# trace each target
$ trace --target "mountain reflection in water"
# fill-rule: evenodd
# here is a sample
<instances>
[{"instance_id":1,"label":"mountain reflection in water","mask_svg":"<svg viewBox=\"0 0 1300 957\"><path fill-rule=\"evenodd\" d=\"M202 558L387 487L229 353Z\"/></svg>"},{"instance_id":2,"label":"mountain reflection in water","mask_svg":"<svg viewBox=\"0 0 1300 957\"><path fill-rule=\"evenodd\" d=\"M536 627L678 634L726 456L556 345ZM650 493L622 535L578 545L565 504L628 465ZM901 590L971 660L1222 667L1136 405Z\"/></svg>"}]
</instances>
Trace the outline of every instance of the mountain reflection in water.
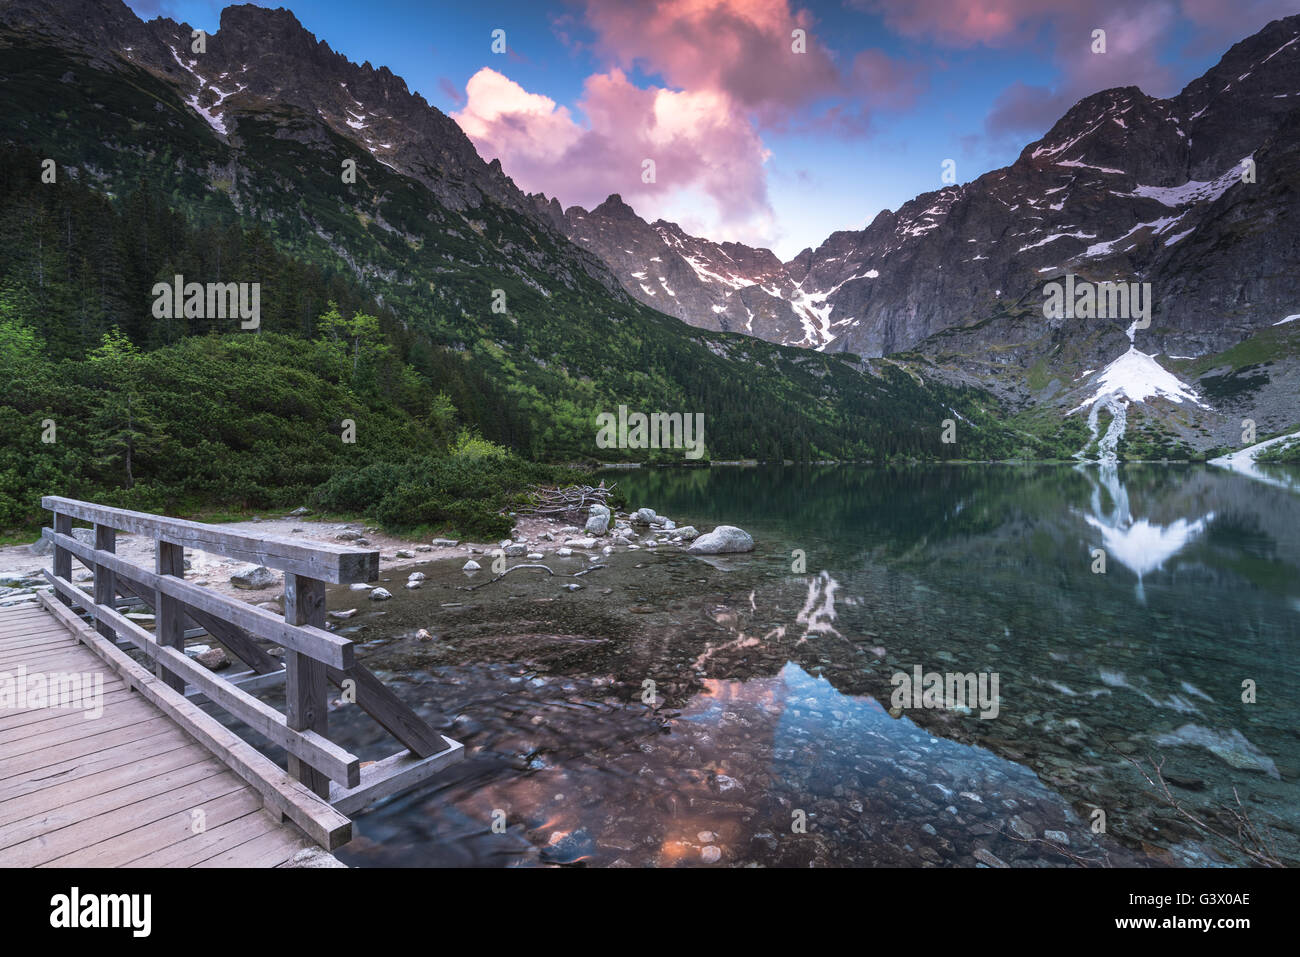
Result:
<instances>
[{"instance_id":1,"label":"mountain reflection in water","mask_svg":"<svg viewBox=\"0 0 1300 957\"><path fill-rule=\"evenodd\" d=\"M425 587L357 612L358 655L442 730L466 744L468 758L425 789L390 800L357 818L357 839L339 854L348 863L417 865L932 865L1223 864L1245 860L1160 806L1133 762L1159 758L1175 797L1201 815L1240 799L1286 860L1299 859L1296 613L1300 592L1300 496L1232 473L1202 468L965 467L920 469L722 469L618 473L633 502L701 527L734 523L755 534L756 552L701 560L676 550L620 552L570 594L548 576L514 576L467 596L457 563L429 563ZM889 716L890 676L918 666L927 671L1000 675L997 718L936 708ZM345 705L330 713L331 733L366 759L386 754L383 731ZM1105 575L1091 573L1091 550L1101 546L1111 560ZM1242 681L1257 682L1258 703L1242 703ZM794 550L805 551L808 573L792 572ZM431 644L413 639L419 627L439 635ZM338 591L330 607L356 604Z\"/></svg>"}]
</instances>

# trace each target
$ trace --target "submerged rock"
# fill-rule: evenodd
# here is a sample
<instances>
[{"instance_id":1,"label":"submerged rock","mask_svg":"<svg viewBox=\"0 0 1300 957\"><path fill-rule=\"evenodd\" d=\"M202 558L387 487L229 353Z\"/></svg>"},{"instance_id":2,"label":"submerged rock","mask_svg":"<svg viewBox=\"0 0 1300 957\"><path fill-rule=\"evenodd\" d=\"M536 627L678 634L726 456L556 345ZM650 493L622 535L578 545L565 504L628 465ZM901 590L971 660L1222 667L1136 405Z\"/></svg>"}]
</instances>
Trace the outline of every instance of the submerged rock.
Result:
<instances>
[{"instance_id":1,"label":"submerged rock","mask_svg":"<svg viewBox=\"0 0 1300 957\"><path fill-rule=\"evenodd\" d=\"M219 648L211 648L195 656L196 660L210 670L220 670L228 667L231 663L229 658L223 649Z\"/></svg>"},{"instance_id":2,"label":"submerged rock","mask_svg":"<svg viewBox=\"0 0 1300 957\"><path fill-rule=\"evenodd\" d=\"M700 536L695 539L687 551L693 554L715 554L752 551L754 547L753 539L748 533L735 526L724 525L716 527L713 531Z\"/></svg>"},{"instance_id":3,"label":"submerged rock","mask_svg":"<svg viewBox=\"0 0 1300 957\"><path fill-rule=\"evenodd\" d=\"M1157 737L1155 743L1160 747L1181 746L1201 746L1226 763L1236 769L1261 772L1280 779L1280 774L1273 760L1263 753L1239 731L1235 729L1226 732L1216 731L1196 724L1185 724L1172 733Z\"/></svg>"}]
</instances>

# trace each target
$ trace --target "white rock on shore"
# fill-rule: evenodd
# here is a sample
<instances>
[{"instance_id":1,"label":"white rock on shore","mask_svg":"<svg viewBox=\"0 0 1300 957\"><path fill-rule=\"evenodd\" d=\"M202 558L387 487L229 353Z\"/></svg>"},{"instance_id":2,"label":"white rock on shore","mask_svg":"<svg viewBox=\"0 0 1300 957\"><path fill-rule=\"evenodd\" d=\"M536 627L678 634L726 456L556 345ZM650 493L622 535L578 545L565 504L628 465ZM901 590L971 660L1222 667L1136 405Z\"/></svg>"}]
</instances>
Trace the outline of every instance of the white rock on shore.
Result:
<instances>
[{"instance_id":1,"label":"white rock on shore","mask_svg":"<svg viewBox=\"0 0 1300 957\"><path fill-rule=\"evenodd\" d=\"M696 538L688 549L689 554L715 554L753 551L754 541L748 533L735 526L723 525L717 527L712 531Z\"/></svg>"},{"instance_id":2,"label":"white rock on shore","mask_svg":"<svg viewBox=\"0 0 1300 957\"><path fill-rule=\"evenodd\" d=\"M602 536L608 532L611 515L609 508L602 504L598 503L592 505L589 510L589 516L584 530L587 535Z\"/></svg>"},{"instance_id":3,"label":"white rock on shore","mask_svg":"<svg viewBox=\"0 0 1300 957\"><path fill-rule=\"evenodd\" d=\"M279 576L264 566L250 566L230 576L230 583L237 588L255 590L271 587L279 582Z\"/></svg>"}]
</instances>

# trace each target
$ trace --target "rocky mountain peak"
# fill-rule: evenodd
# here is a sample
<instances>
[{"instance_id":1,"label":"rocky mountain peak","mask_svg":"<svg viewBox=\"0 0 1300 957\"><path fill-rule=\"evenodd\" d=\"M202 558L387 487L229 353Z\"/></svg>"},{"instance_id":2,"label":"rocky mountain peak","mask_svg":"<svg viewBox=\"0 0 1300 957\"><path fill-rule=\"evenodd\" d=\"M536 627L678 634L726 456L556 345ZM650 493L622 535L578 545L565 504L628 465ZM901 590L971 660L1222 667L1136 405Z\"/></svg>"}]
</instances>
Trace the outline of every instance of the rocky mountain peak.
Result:
<instances>
[{"instance_id":1,"label":"rocky mountain peak","mask_svg":"<svg viewBox=\"0 0 1300 957\"><path fill-rule=\"evenodd\" d=\"M620 194L612 193L605 200L591 211L591 215L613 219L634 220L641 221L633 208L624 202Z\"/></svg>"}]
</instances>

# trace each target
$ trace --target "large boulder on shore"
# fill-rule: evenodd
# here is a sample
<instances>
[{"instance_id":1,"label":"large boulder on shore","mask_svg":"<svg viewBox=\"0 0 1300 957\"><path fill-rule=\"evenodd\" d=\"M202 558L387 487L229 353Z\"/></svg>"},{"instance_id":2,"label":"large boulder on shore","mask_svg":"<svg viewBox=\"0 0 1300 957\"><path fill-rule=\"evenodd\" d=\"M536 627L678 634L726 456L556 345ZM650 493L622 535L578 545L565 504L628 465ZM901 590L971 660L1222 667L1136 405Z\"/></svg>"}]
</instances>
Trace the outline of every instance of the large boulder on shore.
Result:
<instances>
[{"instance_id":1,"label":"large boulder on shore","mask_svg":"<svg viewBox=\"0 0 1300 957\"><path fill-rule=\"evenodd\" d=\"M632 525L648 526L654 523L658 517L653 509L646 507L637 509L630 517L629 520Z\"/></svg>"},{"instance_id":2,"label":"large boulder on shore","mask_svg":"<svg viewBox=\"0 0 1300 957\"><path fill-rule=\"evenodd\" d=\"M695 539L688 549L689 554L716 554L753 551L754 541L748 533L738 527L723 525Z\"/></svg>"},{"instance_id":3,"label":"large boulder on shore","mask_svg":"<svg viewBox=\"0 0 1300 957\"><path fill-rule=\"evenodd\" d=\"M231 576L230 583L237 588L255 590L267 588L277 584L279 580L279 576L264 566L247 567Z\"/></svg>"},{"instance_id":4,"label":"large boulder on shore","mask_svg":"<svg viewBox=\"0 0 1300 957\"><path fill-rule=\"evenodd\" d=\"M598 503L592 505L589 510L589 517L585 525L584 531L587 535L602 536L607 533L611 518L610 509L602 504Z\"/></svg>"}]
</instances>

